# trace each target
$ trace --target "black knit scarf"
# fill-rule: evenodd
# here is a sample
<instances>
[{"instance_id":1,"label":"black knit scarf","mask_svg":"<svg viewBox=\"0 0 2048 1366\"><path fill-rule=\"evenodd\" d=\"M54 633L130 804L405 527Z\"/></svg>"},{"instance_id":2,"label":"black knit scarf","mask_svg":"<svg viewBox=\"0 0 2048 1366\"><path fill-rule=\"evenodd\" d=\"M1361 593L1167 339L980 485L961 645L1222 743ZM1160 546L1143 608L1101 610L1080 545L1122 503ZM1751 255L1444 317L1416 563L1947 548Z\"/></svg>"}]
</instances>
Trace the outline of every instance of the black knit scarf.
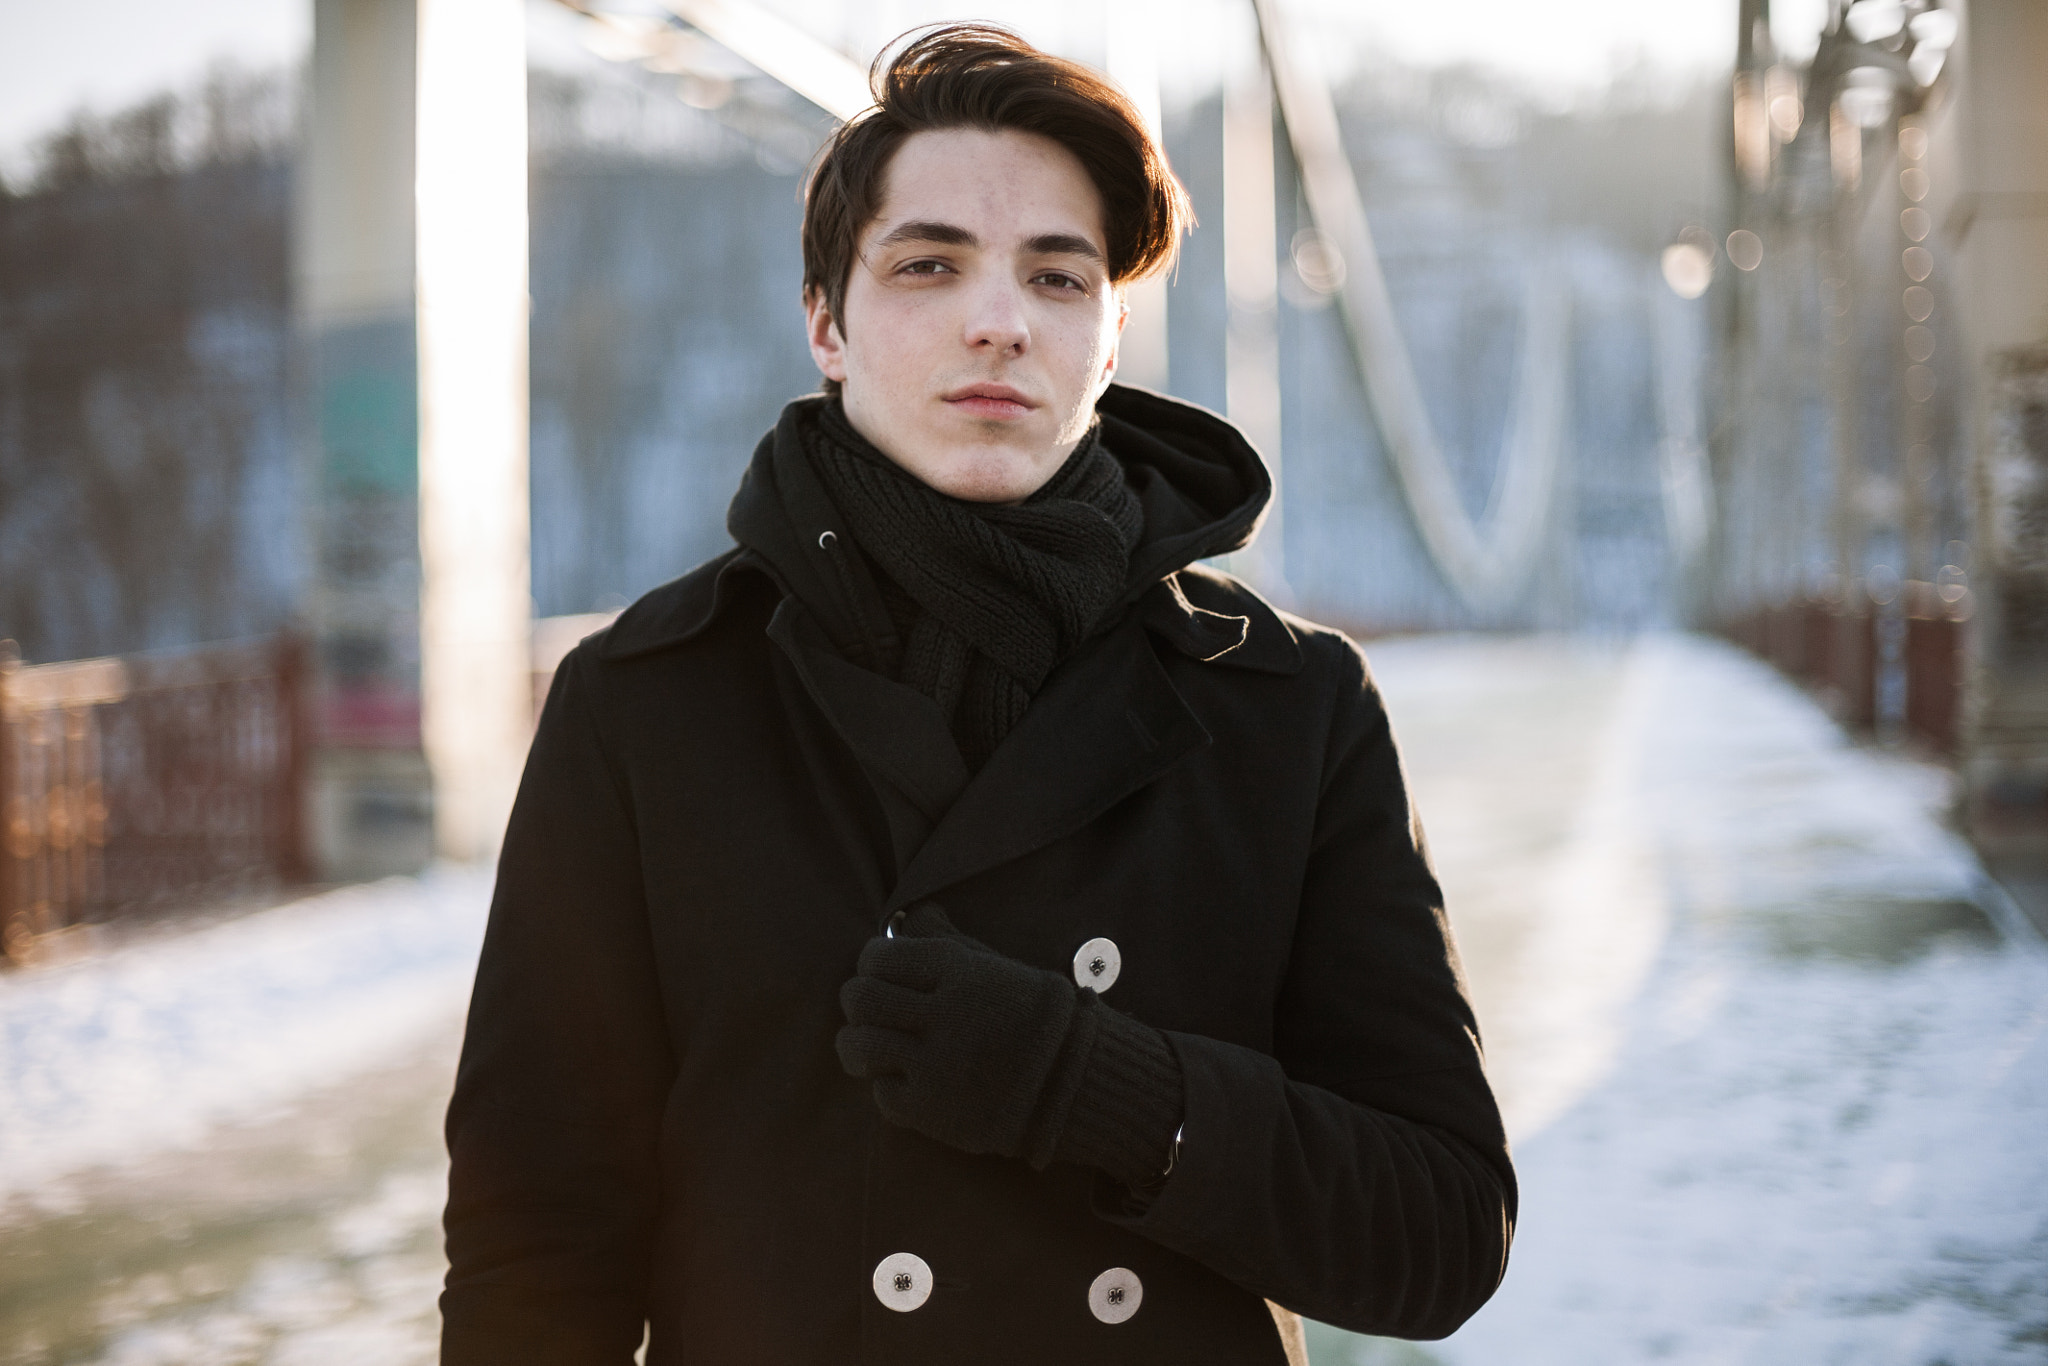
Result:
<instances>
[{"instance_id":1,"label":"black knit scarf","mask_svg":"<svg viewBox=\"0 0 2048 1366\"><path fill-rule=\"evenodd\" d=\"M1098 422L1049 481L1020 505L965 502L937 492L892 462L854 430L837 401L822 405L804 431L805 452L861 550L880 571L880 587L902 643L898 678L939 704L970 768L977 769L1017 722L1048 673L1081 643L1124 589L1129 557L1143 530L1143 512L1116 459L1100 444Z\"/></svg>"}]
</instances>

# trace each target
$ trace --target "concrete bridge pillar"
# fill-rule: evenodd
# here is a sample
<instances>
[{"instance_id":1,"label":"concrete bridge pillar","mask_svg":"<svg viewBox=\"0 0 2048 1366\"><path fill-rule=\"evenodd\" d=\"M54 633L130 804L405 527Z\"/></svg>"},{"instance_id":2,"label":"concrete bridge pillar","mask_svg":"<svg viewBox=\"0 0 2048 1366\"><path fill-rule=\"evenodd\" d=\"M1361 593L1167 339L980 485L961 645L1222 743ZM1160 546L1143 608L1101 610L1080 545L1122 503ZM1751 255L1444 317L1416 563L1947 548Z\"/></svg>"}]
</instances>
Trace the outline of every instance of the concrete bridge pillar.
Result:
<instances>
[{"instance_id":1,"label":"concrete bridge pillar","mask_svg":"<svg viewBox=\"0 0 2048 1366\"><path fill-rule=\"evenodd\" d=\"M1933 225L1950 245L1963 345L1968 349L1978 522L1972 584L1978 605L1966 761L1973 830L1988 853L2025 851L2048 860L2048 7L2035 0L1967 0L1956 53L1955 107L1934 121L1930 163L1937 169L1928 206Z\"/></svg>"},{"instance_id":2,"label":"concrete bridge pillar","mask_svg":"<svg viewBox=\"0 0 2048 1366\"><path fill-rule=\"evenodd\" d=\"M305 138L297 183L294 302L304 353L309 456L306 472L314 574L306 615L316 657L308 832L318 878L341 881L416 870L432 855L431 781L421 742L419 607L418 404L414 210L417 13L414 0L316 0Z\"/></svg>"},{"instance_id":3,"label":"concrete bridge pillar","mask_svg":"<svg viewBox=\"0 0 2048 1366\"><path fill-rule=\"evenodd\" d=\"M307 371L314 584L306 612L318 662L309 824L319 876L339 881L416 870L436 854L469 861L495 852L531 729L527 458L525 50L521 0L316 0L309 120L298 191L295 289Z\"/></svg>"}]
</instances>

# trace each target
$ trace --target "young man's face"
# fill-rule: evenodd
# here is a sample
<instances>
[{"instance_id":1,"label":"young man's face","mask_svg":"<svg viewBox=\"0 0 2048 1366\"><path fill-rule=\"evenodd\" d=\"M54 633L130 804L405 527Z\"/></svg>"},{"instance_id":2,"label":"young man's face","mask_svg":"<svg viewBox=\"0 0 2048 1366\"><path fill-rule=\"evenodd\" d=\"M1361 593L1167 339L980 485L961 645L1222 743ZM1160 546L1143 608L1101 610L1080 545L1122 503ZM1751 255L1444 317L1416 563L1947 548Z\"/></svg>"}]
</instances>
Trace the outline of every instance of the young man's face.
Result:
<instances>
[{"instance_id":1,"label":"young man's face","mask_svg":"<svg viewBox=\"0 0 2048 1366\"><path fill-rule=\"evenodd\" d=\"M818 295L806 302L811 350L824 376L841 382L845 409L853 426L898 464L938 491L972 501L1014 503L1050 479L1085 432L1114 368L1125 305L1108 279L1102 203L1080 162L1060 144L1036 134L959 129L916 133L904 141L888 168L880 212L863 232L846 290L843 328Z\"/></svg>"}]
</instances>

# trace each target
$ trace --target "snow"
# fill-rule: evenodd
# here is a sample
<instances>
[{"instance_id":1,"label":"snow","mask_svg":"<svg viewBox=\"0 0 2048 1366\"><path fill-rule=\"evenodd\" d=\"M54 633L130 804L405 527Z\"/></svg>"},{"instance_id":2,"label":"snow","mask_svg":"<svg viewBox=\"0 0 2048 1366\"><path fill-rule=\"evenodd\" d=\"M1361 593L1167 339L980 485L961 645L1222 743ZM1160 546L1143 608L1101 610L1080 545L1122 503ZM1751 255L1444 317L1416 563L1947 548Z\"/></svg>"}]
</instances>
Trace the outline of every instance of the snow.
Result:
<instances>
[{"instance_id":1,"label":"snow","mask_svg":"<svg viewBox=\"0 0 2048 1366\"><path fill-rule=\"evenodd\" d=\"M1766 668L1717 643L1669 638L1635 648L1578 827L1552 861L1545 920L1526 965L1554 994L1550 1010L1523 1014L1547 1039L1549 1078L1509 1109L1524 1197L1514 1260L1499 1295L1445 1343L1409 1346L1319 1333L1317 1362L1566 1363L2010 1363L2048 1361L2048 959L2037 938L1999 936L1972 903L1993 898L1969 849L1942 825L1943 774L1850 745L1808 700Z\"/></svg>"},{"instance_id":2,"label":"snow","mask_svg":"<svg viewBox=\"0 0 2048 1366\"><path fill-rule=\"evenodd\" d=\"M266 1366L430 1366L438 1357L437 1297L444 1265L435 1234L445 1193L445 1174L438 1166L394 1172L368 1199L326 1218L317 1244L300 1254L264 1258L241 1285L218 1297L165 1296L166 1304L144 1306L125 1324L118 1307L106 1316L114 1330L96 1361L102 1366L235 1366L258 1362Z\"/></svg>"},{"instance_id":3,"label":"snow","mask_svg":"<svg viewBox=\"0 0 2048 1366\"><path fill-rule=\"evenodd\" d=\"M63 1176L93 1165L125 1163L165 1148L197 1147L218 1124L255 1120L309 1091L383 1062L431 1032L456 1028L469 990L489 898L489 872L446 868L423 876L335 890L177 936L152 938L64 966L0 976L0 1209L13 1200L60 1209L67 1196Z\"/></svg>"}]
</instances>

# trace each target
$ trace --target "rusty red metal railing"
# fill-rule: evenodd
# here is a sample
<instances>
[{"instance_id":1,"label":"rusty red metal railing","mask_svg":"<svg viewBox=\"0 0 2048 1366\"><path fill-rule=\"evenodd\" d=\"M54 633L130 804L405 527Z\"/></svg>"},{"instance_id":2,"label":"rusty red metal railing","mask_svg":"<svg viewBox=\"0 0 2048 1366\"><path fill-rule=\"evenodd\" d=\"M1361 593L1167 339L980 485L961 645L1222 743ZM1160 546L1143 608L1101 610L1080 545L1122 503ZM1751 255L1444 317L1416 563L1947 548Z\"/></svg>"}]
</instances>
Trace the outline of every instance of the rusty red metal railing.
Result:
<instances>
[{"instance_id":1,"label":"rusty red metal railing","mask_svg":"<svg viewBox=\"0 0 2048 1366\"><path fill-rule=\"evenodd\" d=\"M1860 596L1796 599L1748 612L1725 623L1721 633L1812 691L1843 726L1856 731L1870 731L1876 724L1887 629L1891 629L1904 690L1904 732L1918 747L1944 757L1955 754L1960 738L1964 698L1965 636L1973 609L1969 593L1927 583L1906 582L1887 617Z\"/></svg>"},{"instance_id":2,"label":"rusty red metal railing","mask_svg":"<svg viewBox=\"0 0 2048 1366\"><path fill-rule=\"evenodd\" d=\"M306 652L294 636L175 652L24 667L10 653L0 657L0 950L13 959L28 959L48 937L77 925L110 920L163 904L238 894L302 880L309 874L303 808Z\"/></svg>"}]
</instances>

